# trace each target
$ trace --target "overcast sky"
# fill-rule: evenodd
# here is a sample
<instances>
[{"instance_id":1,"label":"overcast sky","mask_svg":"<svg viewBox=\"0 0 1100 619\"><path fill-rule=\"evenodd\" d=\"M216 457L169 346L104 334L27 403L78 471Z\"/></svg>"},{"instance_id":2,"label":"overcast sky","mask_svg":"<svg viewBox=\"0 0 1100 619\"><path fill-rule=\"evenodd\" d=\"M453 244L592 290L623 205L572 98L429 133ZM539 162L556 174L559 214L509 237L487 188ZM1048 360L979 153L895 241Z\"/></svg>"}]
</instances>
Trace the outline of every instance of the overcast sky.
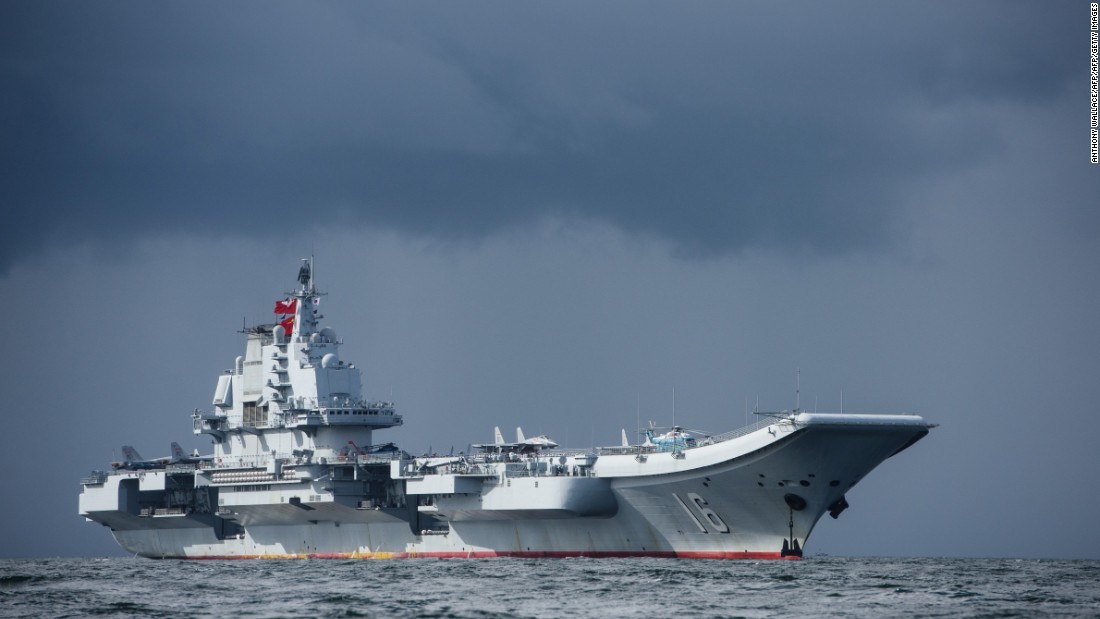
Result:
<instances>
[{"instance_id":1,"label":"overcast sky","mask_svg":"<svg viewBox=\"0 0 1100 619\"><path fill-rule=\"evenodd\" d=\"M853 508L819 524L806 549L809 553L1100 558L1100 535L1091 524L1100 508L1100 276L1100 166L1089 163L1088 2L784 3L743 2L187 3L0 2L0 283L8 292L8 353L0 357L8 447L1 453L0 556L120 554L106 529L77 517L78 480L132 444L147 457L166 455L172 440L209 452L209 440L191 435L191 410L210 407L217 376L244 350L240 324L270 321L273 302L294 285L299 259L315 252L324 315L345 342L342 357L362 367L368 398L395 400L406 426L377 436L414 451L460 449L518 425L572 446L612 444L639 419L671 423L674 391L677 423L718 433L745 424L747 406L793 408L796 370L801 369L801 407L848 412L916 412L941 425L915 447L883 464L847 496Z\"/></svg>"}]
</instances>

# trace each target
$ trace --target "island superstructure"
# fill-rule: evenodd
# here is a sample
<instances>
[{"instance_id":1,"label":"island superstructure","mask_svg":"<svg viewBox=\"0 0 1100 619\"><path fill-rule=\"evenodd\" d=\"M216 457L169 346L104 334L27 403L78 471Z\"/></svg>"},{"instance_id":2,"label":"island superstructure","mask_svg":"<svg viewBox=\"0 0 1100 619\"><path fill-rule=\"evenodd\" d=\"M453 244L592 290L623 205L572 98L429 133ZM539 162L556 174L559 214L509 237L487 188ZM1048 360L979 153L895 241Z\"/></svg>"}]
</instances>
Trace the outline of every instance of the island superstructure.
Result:
<instances>
[{"instance_id":1,"label":"island superstructure","mask_svg":"<svg viewBox=\"0 0 1100 619\"><path fill-rule=\"evenodd\" d=\"M679 427L639 444L591 449L562 449L545 436L505 443L501 435L472 454L414 457L391 443L377 443L374 433L404 423L391 402L363 400L360 369L342 359L335 330L321 326L311 261L302 262L296 287L275 306L276 322L248 328L245 353L217 380L211 409L192 412L193 432L213 438L212 456L119 462L82 480L79 514L107 527L127 551L152 558L401 557L614 557L799 558L808 536L825 512L835 517L848 506L845 493L876 466L924 437L932 426L917 415L816 414L797 410L768 416L756 424L720 435L688 437Z\"/></svg>"}]
</instances>

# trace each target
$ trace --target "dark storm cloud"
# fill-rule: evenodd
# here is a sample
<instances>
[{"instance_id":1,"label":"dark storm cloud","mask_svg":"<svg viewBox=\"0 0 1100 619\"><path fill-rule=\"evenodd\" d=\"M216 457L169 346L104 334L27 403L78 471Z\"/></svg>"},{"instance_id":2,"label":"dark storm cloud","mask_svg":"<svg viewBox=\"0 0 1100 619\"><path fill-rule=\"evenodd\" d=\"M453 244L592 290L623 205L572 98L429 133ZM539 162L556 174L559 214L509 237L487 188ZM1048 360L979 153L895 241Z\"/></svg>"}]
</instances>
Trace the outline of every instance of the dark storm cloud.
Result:
<instances>
[{"instance_id":1,"label":"dark storm cloud","mask_svg":"<svg viewBox=\"0 0 1100 619\"><path fill-rule=\"evenodd\" d=\"M984 109L1000 105L1042 105L1079 79L1078 5L985 4L889 5L866 3L796 5L611 3L540 6L493 3L406 6L341 4L187 4L9 2L0 7L1 189L5 203L0 269L44 242L60 239L119 239L153 230L267 236L303 221L383 225L445 239L468 239L551 215L592 219L671 240L682 254L709 255L780 244L830 252L889 243L898 226L902 189L994 156L1005 131Z\"/></svg>"}]
</instances>

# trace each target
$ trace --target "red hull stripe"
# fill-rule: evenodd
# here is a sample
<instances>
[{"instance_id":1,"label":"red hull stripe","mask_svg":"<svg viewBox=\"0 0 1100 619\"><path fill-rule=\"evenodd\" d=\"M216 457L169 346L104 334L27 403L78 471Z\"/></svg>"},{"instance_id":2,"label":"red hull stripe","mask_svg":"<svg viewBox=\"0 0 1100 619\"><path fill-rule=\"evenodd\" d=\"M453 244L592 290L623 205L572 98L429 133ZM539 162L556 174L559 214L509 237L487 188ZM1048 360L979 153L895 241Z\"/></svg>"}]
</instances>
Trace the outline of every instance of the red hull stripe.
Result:
<instances>
[{"instance_id":1,"label":"red hull stripe","mask_svg":"<svg viewBox=\"0 0 1100 619\"><path fill-rule=\"evenodd\" d=\"M702 559L744 559L789 560L800 559L796 556L783 556L776 552L650 551L473 551L463 552L327 553L249 555L173 556L163 558L182 559L217 560L294 559L407 559L425 558L446 559L523 558L619 558L642 557Z\"/></svg>"}]
</instances>

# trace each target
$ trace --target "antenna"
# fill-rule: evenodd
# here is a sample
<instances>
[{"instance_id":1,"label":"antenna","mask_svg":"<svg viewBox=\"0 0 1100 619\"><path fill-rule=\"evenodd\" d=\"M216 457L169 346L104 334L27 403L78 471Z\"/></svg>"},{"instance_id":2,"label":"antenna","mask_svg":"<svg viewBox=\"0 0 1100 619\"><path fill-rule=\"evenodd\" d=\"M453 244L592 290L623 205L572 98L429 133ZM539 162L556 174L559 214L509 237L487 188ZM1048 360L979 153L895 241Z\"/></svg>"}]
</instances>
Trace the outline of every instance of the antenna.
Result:
<instances>
[{"instance_id":1,"label":"antenna","mask_svg":"<svg viewBox=\"0 0 1100 619\"><path fill-rule=\"evenodd\" d=\"M800 406L800 368L796 368L796 401L795 412L798 413Z\"/></svg>"},{"instance_id":2,"label":"antenna","mask_svg":"<svg viewBox=\"0 0 1100 619\"><path fill-rule=\"evenodd\" d=\"M312 258L308 259L304 258L302 260L303 264L300 268L298 276L298 280L301 285L301 293L309 294L311 292L312 282Z\"/></svg>"},{"instance_id":3,"label":"antenna","mask_svg":"<svg viewBox=\"0 0 1100 619\"><path fill-rule=\"evenodd\" d=\"M841 414L845 413L844 412L844 400L843 389L841 389L840 392L840 400L841 404L840 409Z\"/></svg>"},{"instance_id":4,"label":"antenna","mask_svg":"<svg viewBox=\"0 0 1100 619\"><path fill-rule=\"evenodd\" d=\"M676 425L676 391L674 386L673 388L673 397L672 420L672 426L675 427Z\"/></svg>"}]
</instances>

